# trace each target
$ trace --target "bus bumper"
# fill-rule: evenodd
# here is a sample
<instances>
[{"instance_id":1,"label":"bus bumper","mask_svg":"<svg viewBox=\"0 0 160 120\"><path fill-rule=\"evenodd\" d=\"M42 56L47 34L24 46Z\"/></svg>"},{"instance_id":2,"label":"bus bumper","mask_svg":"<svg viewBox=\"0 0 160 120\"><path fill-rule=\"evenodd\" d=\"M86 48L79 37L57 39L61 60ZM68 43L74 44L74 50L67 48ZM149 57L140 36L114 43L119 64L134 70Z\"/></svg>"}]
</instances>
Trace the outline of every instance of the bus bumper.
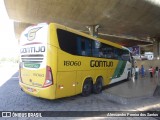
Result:
<instances>
[{"instance_id":1,"label":"bus bumper","mask_svg":"<svg viewBox=\"0 0 160 120\"><path fill-rule=\"evenodd\" d=\"M55 91L54 93L55 90L53 85L49 86L50 87L40 88L36 87L24 84L25 83L19 82L19 84L22 90L26 93L33 96L47 99L52 99L50 100L55 99Z\"/></svg>"}]
</instances>

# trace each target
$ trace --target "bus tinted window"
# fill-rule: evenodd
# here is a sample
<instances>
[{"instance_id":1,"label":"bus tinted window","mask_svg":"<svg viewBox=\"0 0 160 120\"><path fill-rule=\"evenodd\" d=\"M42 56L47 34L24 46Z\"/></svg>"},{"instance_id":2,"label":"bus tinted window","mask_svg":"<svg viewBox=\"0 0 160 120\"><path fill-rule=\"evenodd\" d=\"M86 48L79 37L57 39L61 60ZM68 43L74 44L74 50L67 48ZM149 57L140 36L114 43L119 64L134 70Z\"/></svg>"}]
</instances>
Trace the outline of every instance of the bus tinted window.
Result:
<instances>
[{"instance_id":1,"label":"bus tinted window","mask_svg":"<svg viewBox=\"0 0 160 120\"><path fill-rule=\"evenodd\" d=\"M103 43L102 42L99 48L96 48L95 44L93 44L92 53L93 51L93 56L96 57L106 58L113 59L114 57L114 47L113 47L109 45L107 45Z\"/></svg>"},{"instance_id":2,"label":"bus tinted window","mask_svg":"<svg viewBox=\"0 0 160 120\"><path fill-rule=\"evenodd\" d=\"M119 49L118 48L114 48L114 59L119 59Z\"/></svg>"},{"instance_id":3,"label":"bus tinted window","mask_svg":"<svg viewBox=\"0 0 160 120\"><path fill-rule=\"evenodd\" d=\"M76 55L77 54L77 50L76 37L75 35L63 30L59 29L57 29L58 36L60 48L64 51L68 52L68 53Z\"/></svg>"},{"instance_id":4,"label":"bus tinted window","mask_svg":"<svg viewBox=\"0 0 160 120\"><path fill-rule=\"evenodd\" d=\"M95 57L100 57L99 50L100 52L99 48L101 47L96 45L98 44L96 40L95 42L93 39L92 44L92 56Z\"/></svg>"},{"instance_id":5,"label":"bus tinted window","mask_svg":"<svg viewBox=\"0 0 160 120\"><path fill-rule=\"evenodd\" d=\"M125 50L121 50L121 54L119 55L121 55L121 59L126 61L130 61L130 58L129 51Z\"/></svg>"},{"instance_id":6,"label":"bus tinted window","mask_svg":"<svg viewBox=\"0 0 160 120\"><path fill-rule=\"evenodd\" d=\"M117 48L110 45L105 44L95 40L92 40L88 38L72 33L64 30L58 29L57 28L57 32L59 41L60 48L64 51L74 55L86 56L93 57L105 58L109 59L113 59L129 61L130 59L129 51L122 49Z\"/></svg>"},{"instance_id":7,"label":"bus tinted window","mask_svg":"<svg viewBox=\"0 0 160 120\"><path fill-rule=\"evenodd\" d=\"M92 56L92 52L91 49L92 49L91 46L92 48L91 41L90 39L79 36L78 35L76 39L77 43L77 47L78 55L87 56Z\"/></svg>"},{"instance_id":8,"label":"bus tinted window","mask_svg":"<svg viewBox=\"0 0 160 120\"><path fill-rule=\"evenodd\" d=\"M60 29L57 30L57 31L59 42L60 48L64 51L74 55L90 56L92 56L92 55L91 46L92 48L91 40L87 38L77 35L73 33L68 32Z\"/></svg>"}]
</instances>

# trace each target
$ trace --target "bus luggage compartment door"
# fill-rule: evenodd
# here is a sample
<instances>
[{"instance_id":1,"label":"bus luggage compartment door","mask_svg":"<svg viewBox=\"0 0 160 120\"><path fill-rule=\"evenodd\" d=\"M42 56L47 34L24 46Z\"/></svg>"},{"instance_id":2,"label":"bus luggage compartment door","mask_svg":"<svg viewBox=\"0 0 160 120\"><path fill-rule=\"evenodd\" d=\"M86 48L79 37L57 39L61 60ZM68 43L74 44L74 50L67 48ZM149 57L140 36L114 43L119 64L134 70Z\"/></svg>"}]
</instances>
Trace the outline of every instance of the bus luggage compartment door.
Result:
<instances>
[{"instance_id":1,"label":"bus luggage compartment door","mask_svg":"<svg viewBox=\"0 0 160 120\"><path fill-rule=\"evenodd\" d=\"M76 71L71 71L73 72L58 72L57 77L56 93L56 98L65 97L75 95L75 90L76 86L75 81L76 83Z\"/></svg>"}]
</instances>

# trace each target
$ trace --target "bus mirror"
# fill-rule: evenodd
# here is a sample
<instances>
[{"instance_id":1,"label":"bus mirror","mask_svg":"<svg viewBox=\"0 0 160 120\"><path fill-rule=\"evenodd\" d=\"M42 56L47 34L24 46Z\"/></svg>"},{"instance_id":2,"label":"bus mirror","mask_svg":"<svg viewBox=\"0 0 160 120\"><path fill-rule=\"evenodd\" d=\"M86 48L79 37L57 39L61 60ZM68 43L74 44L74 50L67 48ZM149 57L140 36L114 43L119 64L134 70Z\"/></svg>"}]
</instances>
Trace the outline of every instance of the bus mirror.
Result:
<instances>
[{"instance_id":1,"label":"bus mirror","mask_svg":"<svg viewBox=\"0 0 160 120\"><path fill-rule=\"evenodd\" d=\"M101 46L101 42L97 41L95 41L95 48L100 48Z\"/></svg>"}]
</instances>

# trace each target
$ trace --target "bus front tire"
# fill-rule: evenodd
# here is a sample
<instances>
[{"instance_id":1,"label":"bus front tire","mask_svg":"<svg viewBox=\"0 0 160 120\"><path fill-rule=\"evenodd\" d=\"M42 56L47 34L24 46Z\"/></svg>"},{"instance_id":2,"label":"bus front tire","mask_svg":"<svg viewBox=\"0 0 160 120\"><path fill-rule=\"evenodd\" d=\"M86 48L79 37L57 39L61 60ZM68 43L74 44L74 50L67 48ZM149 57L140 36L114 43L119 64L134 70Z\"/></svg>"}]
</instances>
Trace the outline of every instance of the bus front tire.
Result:
<instances>
[{"instance_id":1,"label":"bus front tire","mask_svg":"<svg viewBox=\"0 0 160 120\"><path fill-rule=\"evenodd\" d=\"M86 79L83 85L82 93L82 97L83 95L85 97L90 95L92 91L92 80L90 79Z\"/></svg>"},{"instance_id":2,"label":"bus front tire","mask_svg":"<svg viewBox=\"0 0 160 120\"><path fill-rule=\"evenodd\" d=\"M102 77L98 77L95 84L93 86L93 91L96 95L97 94L101 93L103 85L102 82Z\"/></svg>"}]
</instances>

